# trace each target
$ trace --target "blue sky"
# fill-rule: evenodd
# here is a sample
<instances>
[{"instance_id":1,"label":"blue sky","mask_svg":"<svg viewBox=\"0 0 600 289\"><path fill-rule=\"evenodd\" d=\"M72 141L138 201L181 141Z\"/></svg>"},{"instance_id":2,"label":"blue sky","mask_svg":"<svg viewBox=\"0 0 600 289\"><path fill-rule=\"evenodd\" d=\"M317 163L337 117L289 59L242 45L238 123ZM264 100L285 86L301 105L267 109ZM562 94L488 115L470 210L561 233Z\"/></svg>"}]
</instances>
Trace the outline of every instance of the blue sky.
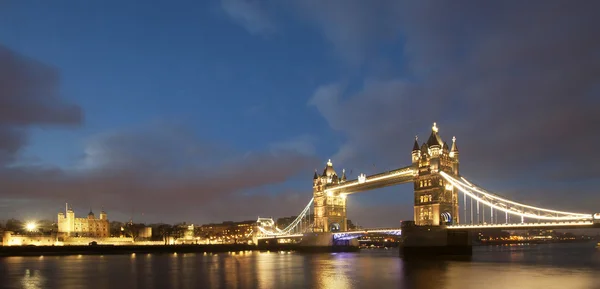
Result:
<instances>
[{"instance_id":1,"label":"blue sky","mask_svg":"<svg viewBox=\"0 0 600 289\"><path fill-rule=\"evenodd\" d=\"M28 120L24 126L10 119L0 123L20 137L16 150L5 146L9 158L1 164L7 175L25 172L20 178L7 177L0 204L4 209L0 217L44 218L53 215L68 200L80 212L103 206L119 220L134 216L142 222L177 221L204 222L296 214L310 198L312 169L321 169L330 157L336 168L371 173L408 165L414 135L427 136L432 122L436 121L446 142L456 134L461 151L463 174L517 199L551 207L567 202L566 209L593 210L591 205L564 196L576 189L580 199L598 198L593 193L598 180L597 151L583 158L577 151L586 147L567 140L576 133L583 143L599 140L597 136L585 134L588 124L597 121L598 89L598 32L590 29L594 2L581 3L562 9L559 2L532 2L515 12L511 3L484 5L474 2L436 4L395 1L329 1L216 0L212 1L102 1L0 1L0 43L17 62L34 62L30 71L22 72L24 86L9 87L2 97L12 102L5 108L31 111L39 103L46 108L76 107L80 113ZM412 216L412 187L407 185L353 196L350 201L350 219L372 226L392 226ZM28 72L40 72L41 78L55 85L34 95L25 88L38 85ZM30 185L42 178L44 186ZM163 202L176 200L166 208ZM44 101L47 93L55 98Z\"/></svg>"}]
</instances>

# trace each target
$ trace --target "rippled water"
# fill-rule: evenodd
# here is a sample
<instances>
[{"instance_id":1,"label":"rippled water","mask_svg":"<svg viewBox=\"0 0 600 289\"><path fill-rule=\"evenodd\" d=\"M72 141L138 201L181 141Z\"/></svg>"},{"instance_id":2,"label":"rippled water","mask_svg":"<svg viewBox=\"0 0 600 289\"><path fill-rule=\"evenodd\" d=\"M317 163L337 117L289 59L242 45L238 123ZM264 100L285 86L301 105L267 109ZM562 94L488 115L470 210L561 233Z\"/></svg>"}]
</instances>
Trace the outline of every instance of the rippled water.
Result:
<instances>
[{"instance_id":1,"label":"rippled water","mask_svg":"<svg viewBox=\"0 0 600 289\"><path fill-rule=\"evenodd\" d=\"M146 288L150 289L187 288L438 288L476 288L481 289L504 288L534 288L589 289L600 288L600 249L595 249L593 243L581 244L562 244L530 246L477 247L471 261L432 260L428 261L406 261L398 257L398 250L364 250L359 253L313 254L251 252L212 254L171 254L92 256L30 257L14 257L0 258L0 288L91 288Z\"/></svg>"}]
</instances>

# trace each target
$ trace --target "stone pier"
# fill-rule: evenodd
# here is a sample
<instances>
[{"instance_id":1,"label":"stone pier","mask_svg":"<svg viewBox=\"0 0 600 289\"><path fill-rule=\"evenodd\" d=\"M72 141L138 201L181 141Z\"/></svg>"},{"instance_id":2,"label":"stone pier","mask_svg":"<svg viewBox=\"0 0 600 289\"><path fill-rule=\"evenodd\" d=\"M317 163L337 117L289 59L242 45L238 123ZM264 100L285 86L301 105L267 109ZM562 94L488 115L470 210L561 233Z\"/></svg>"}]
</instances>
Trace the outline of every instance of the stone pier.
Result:
<instances>
[{"instance_id":1,"label":"stone pier","mask_svg":"<svg viewBox=\"0 0 600 289\"><path fill-rule=\"evenodd\" d=\"M466 230L449 230L442 226L421 226L410 225L402 227L402 243L400 247L400 255L405 257L418 256L468 256L472 255L472 235L470 231Z\"/></svg>"}]
</instances>

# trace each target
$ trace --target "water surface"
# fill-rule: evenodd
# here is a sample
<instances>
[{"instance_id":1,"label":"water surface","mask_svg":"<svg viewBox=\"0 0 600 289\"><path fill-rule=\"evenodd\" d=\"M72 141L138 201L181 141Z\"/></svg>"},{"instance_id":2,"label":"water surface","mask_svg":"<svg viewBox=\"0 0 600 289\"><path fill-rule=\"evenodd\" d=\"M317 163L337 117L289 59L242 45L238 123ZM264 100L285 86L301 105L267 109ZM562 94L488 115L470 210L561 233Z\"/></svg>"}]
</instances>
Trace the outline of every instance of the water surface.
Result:
<instances>
[{"instance_id":1,"label":"water surface","mask_svg":"<svg viewBox=\"0 0 600 289\"><path fill-rule=\"evenodd\" d=\"M398 250L363 250L357 253L317 254L303 254L283 252L246 252L211 254L148 254L140 255L12 257L0 258L0 288L59 288L63 289L86 288L90 289L109 288L146 288L150 289L189 288L412 288L420 289L435 288L463 289L468 288L488 289L501 288L523 288L600 289L600 250L594 248L594 243L580 244L560 244L529 246L511 246L477 247L470 261L434 260L407 261L398 257Z\"/></svg>"}]
</instances>

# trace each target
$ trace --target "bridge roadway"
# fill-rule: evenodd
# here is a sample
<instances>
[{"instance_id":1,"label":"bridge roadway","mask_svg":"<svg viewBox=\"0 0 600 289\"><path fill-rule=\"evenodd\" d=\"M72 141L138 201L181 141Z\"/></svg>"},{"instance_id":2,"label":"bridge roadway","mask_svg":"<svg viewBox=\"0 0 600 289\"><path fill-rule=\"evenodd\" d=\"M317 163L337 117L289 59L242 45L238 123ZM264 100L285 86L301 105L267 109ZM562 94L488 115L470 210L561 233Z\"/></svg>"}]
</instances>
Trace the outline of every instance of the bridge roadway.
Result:
<instances>
[{"instance_id":1,"label":"bridge roadway","mask_svg":"<svg viewBox=\"0 0 600 289\"><path fill-rule=\"evenodd\" d=\"M340 184L326 186L324 190L327 193L341 193L350 194L396 185L413 182L416 172L415 168L411 165L409 166L390 171L363 177L359 176L357 179L344 182Z\"/></svg>"},{"instance_id":2,"label":"bridge roadway","mask_svg":"<svg viewBox=\"0 0 600 289\"><path fill-rule=\"evenodd\" d=\"M463 230L466 229L471 230L486 229L490 229L517 230L540 229L577 229L596 228L600 228L600 223L596 223L592 221L565 221L563 222L552 222L530 223L491 224L476 224L454 225L446 226L446 228L452 230L459 229Z\"/></svg>"},{"instance_id":3,"label":"bridge roadway","mask_svg":"<svg viewBox=\"0 0 600 289\"><path fill-rule=\"evenodd\" d=\"M373 233L380 233L394 235L400 235L402 229L398 228L375 228L371 229L364 229L351 231L337 232L331 234L334 236L346 236L351 235L355 236L368 234ZM264 236L260 236L256 239L278 239L297 238L301 238L304 234L299 233L297 234L282 235Z\"/></svg>"},{"instance_id":4,"label":"bridge roadway","mask_svg":"<svg viewBox=\"0 0 600 289\"><path fill-rule=\"evenodd\" d=\"M600 229L600 222L586 221L567 221L563 222L554 222L532 223L486 224L476 224L452 225L444 227L450 230L474 230L491 229L514 230L547 229L585 229L596 228ZM355 238L361 235L376 233L394 235L401 235L401 228L374 228L372 229L366 229L333 233L333 235L336 239L349 238ZM288 235L266 236L259 236L258 239L269 239L292 238L302 238L304 234L292 234Z\"/></svg>"}]
</instances>

